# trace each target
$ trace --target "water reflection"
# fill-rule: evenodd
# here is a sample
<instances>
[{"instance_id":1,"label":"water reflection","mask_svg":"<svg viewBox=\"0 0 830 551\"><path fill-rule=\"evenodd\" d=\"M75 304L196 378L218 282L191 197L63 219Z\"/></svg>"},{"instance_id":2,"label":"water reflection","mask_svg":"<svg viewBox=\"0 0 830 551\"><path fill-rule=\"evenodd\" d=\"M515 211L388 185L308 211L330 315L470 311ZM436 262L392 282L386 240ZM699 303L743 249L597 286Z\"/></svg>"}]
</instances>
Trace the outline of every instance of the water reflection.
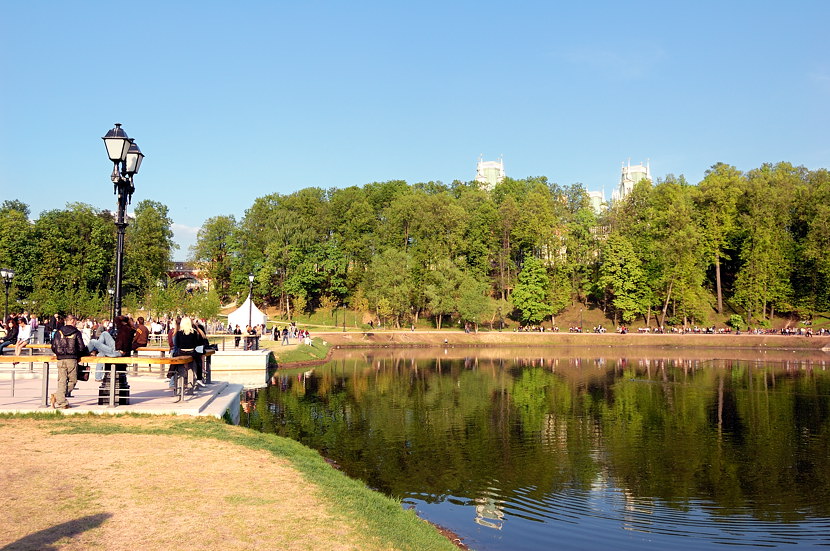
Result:
<instances>
[{"instance_id":1,"label":"water reflection","mask_svg":"<svg viewBox=\"0 0 830 551\"><path fill-rule=\"evenodd\" d=\"M548 549L553 541L560 548L704 548L719 543L757 545L830 544L830 384L826 356L787 352L760 353L751 351L700 353L693 357L682 351L626 350L626 357L611 357L609 349L556 349L546 350L481 350L413 351L409 350L351 351L312 371L279 373L268 388L258 392L250 426L299 440L336 461L349 474L417 509L421 515L460 534L475 549Z\"/></svg>"}]
</instances>

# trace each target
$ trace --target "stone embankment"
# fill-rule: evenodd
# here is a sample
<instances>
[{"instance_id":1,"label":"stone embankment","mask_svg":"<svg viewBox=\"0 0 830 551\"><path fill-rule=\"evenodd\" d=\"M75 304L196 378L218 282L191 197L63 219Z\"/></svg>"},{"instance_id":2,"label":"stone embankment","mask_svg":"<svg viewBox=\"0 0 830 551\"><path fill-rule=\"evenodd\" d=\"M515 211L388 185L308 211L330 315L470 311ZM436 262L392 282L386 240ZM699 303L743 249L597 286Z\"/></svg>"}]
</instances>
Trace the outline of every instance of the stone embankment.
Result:
<instances>
[{"instance_id":1,"label":"stone embankment","mask_svg":"<svg viewBox=\"0 0 830 551\"><path fill-rule=\"evenodd\" d=\"M593 346L732 348L768 350L774 349L830 351L830 336L815 337L774 335L732 334L646 334L634 333L622 334L612 333L596 334L592 333L516 332L491 332L465 333L461 331L402 331L382 330L369 332L315 332L315 336L325 339L335 347L430 347L457 346L471 347L564 346L570 347Z\"/></svg>"}]
</instances>

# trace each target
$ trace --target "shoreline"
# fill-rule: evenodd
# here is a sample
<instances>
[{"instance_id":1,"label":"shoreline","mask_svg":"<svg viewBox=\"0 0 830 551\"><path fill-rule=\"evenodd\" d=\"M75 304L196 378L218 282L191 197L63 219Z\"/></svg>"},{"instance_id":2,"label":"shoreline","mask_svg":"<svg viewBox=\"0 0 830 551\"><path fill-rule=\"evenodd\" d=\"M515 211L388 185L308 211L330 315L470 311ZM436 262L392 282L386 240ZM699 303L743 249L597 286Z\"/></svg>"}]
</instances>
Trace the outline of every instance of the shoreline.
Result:
<instances>
[{"instance_id":1,"label":"shoreline","mask_svg":"<svg viewBox=\"0 0 830 551\"><path fill-rule=\"evenodd\" d=\"M631 333L625 334L609 333L499 332L466 333L459 331L385 331L353 332L319 331L314 335L325 340L334 348L415 347L452 347L457 346L472 347L537 346L554 347L558 346L577 347L603 346L636 347L732 348L766 350L774 349L787 350L809 350L830 352L830 336L805 336L736 334L651 334Z\"/></svg>"}]
</instances>

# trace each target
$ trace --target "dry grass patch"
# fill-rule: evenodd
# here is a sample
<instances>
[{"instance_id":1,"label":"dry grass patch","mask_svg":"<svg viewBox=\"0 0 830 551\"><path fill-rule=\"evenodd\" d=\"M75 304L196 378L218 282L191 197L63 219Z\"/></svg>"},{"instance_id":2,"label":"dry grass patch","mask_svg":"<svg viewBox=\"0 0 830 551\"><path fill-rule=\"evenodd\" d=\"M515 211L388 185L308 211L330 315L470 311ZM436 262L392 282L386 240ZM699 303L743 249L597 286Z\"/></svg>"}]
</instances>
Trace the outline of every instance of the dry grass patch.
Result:
<instances>
[{"instance_id":1,"label":"dry grass patch","mask_svg":"<svg viewBox=\"0 0 830 551\"><path fill-rule=\"evenodd\" d=\"M365 541L295 468L270 453L219 440L121 432L118 428L140 427L145 431L170 426L170 418L118 418L94 421L113 424L112 434L88 434L68 432L69 421L56 422L33 419L0 419L0 447L3 451L4 467L0 473L0 505L5 517L0 529L0 548L7 549L113 549L225 551L235 549L367 549Z\"/></svg>"}]
</instances>

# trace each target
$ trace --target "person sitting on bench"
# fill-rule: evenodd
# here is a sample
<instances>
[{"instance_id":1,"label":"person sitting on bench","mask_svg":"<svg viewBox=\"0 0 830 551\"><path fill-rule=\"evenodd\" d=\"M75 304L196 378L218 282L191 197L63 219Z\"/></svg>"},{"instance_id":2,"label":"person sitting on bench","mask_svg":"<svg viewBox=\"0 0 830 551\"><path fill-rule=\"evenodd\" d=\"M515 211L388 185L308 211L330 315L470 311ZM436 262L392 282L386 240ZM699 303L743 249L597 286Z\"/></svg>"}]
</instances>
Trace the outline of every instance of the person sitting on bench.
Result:
<instances>
[{"instance_id":1,"label":"person sitting on bench","mask_svg":"<svg viewBox=\"0 0 830 551\"><path fill-rule=\"evenodd\" d=\"M10 345L15 345L17 341L18 331L18 325L16 317L9 317L6 321L6 325L7 331L5 339L0 343L0 354L2 354L5 348Z\"/></svg>"},{"instance_id":2,"label":"person sitting on bench","mask_svg":"<svg viewBox=\"0 0 830 551\"><path fill-rule=\"evenodd\" d=\"M99 339L90 339L88 346L91 355L101 355L107 357L119 357L123 356L122 351L116 348L116 343L109 331L104 330L101 334ZM101 381L104 376L104 369L101 363L96 364L95 381Z\"/></svg>"}]
</instances>

